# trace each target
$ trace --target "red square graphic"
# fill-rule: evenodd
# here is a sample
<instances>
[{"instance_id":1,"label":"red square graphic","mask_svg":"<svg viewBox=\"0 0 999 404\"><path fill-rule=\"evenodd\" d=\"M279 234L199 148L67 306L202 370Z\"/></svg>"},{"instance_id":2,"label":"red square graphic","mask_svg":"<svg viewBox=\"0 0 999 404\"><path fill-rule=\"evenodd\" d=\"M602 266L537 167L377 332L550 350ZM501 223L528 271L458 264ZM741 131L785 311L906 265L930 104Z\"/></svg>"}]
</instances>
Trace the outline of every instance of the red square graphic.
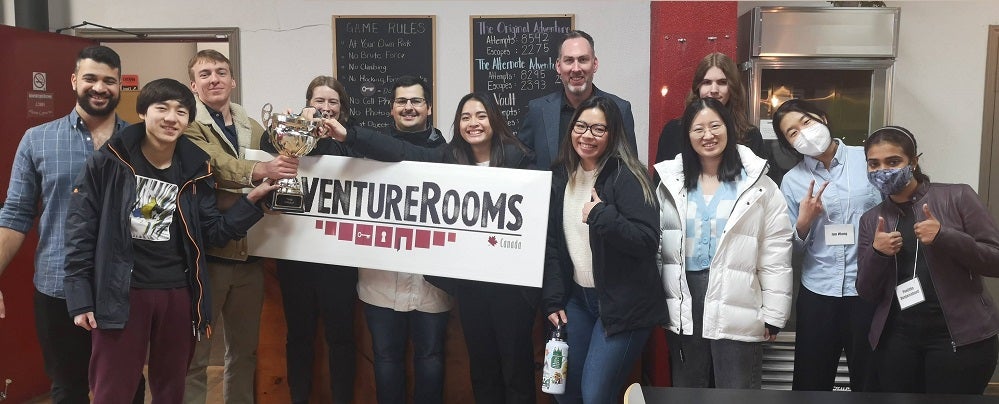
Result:
<instances>
[{"instance_id":1,"label":"red square graphic","mask_svg":"<svg viewBox=\"0 0 999 404\"><path fill-rule=\"evenodd\" d=\"M448 235L448 242L452 242L451 243L455 242L456 238L456 233L449 232Z\"/></svg>"},{"instance_id":2,"label":"red square graphic","mask_svg":"<svg viewBox=\"0 0 999 404\"><path fill-rule=\"evenodd\" d=\"M445 239L446 233L444 232L434 231L433 236L433 245L438 246L443 246L445 243Z\"/></svg>"},{"instance_id":3,"label":"red square graphic","mask_svg":"<svg viewBox=\"0 0 999 404\"><path fill-rule=\"evenodd\" d=\"M357 224L356 229L355 244L360 245L364 245L371 246L372 244L373 233L374 229L372 225Z\"/></svg>"},{"instance_id":4,"label":"red square graphic","mask_svg":"<svg viewBox=\"0 0 999 404\"><path fill-rule=\"evenodd\" d=\"M432 232L428 230L416 230L415 243L414 242L415 247L420 248L429 248L430 246Z\"/></svg>"},{"instance_id":5,"label":"red square graphic","mask_svg":"<svg viewBox=\"0 0 999 404\"><path fill-rule=\"evenodd\" d=\"M353 231L354 227L352 223L340 223L338 232L339 232L338 240L345 241L351 241L353 238Z\"/></svg>"},{"instance_id":6,"label":"red square graphic","mask_svg":"<svg viewBox=\"0 0 999 404\"><path fill-rule=\"evenodd\" d=\"M335 236L336 235L337 223L333 221L326 221L325 224L325 235Z\"/></svg>"},{"instance_id":7,"label":"red square graphic","mask_svg":"<svg viewBox=\"0 0 999 404\"><path fill-rule=\"evenodd\" d=\"M396 250L400 250L404 248L407 250L413 250L413 229L409 228L397 228L395 234L394 241L395 239L394 247Z\"/></svg>"},{"instance_id":8,"label":"red square graphic","mask_svg":"<svg viewBox=\"0 0 999 404\"><path fill-rule=\"evenodd\" d=\"M323 227L323 221L318 219L315 222L315 228L318 229L322 229Z\"/></svg>"},{"instance_id":9,"label":"red square graphic","mask_svg":"<svg viewBox=\"0 0 999 404\"><path fill-rule=\"evenodd\" d=\"M393 227L385 226L377 226L375 230L375 236L374 245L380 247L386 247L391 248L392 245Z\"/></svg>"}]
</instances>

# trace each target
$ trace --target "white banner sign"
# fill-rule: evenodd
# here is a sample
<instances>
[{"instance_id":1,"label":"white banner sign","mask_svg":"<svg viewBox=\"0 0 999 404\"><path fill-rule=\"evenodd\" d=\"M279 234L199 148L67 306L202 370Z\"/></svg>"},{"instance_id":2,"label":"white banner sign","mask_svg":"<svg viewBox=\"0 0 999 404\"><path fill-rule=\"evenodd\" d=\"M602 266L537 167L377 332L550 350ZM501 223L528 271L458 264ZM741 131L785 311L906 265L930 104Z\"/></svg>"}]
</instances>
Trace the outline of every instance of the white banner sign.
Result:
<instances>
[{"instance_id":1,"label":"white banner sign","mask_svg":"<svg viewBox=\"0 0 999 404\"><path fill-rule=\"evenodd\" d=\"M500 283L541 287L551 182L550 172L416 162L383 163L371 160L333 156L301 157L298 175L305 195L305 214L267 215L249 231L250 255L441 276ZM269 161L273 155L257 150L247 150L246 159Z\"/></svg>"}]
</instances>

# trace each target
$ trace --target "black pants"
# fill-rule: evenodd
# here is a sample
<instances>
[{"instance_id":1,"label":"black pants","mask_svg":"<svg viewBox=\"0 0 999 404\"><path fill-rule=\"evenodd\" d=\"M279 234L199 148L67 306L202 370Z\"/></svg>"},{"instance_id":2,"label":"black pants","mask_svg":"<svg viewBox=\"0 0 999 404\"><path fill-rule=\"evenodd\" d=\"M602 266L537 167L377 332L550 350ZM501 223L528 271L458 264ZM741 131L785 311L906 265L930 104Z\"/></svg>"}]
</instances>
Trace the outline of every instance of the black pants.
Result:
<instances>
[{"instance_id":1,"label":"black pants","mask_svg":"<svg viewBox=\"0 0 999 404\"><path fill-rule=\"evenodd\" d=\"M56 404L90 404L88 375L91 352L91 333L74 324L69 314L66 300L48 296L36 290L34 294L34 309L36 330L42 352L46 375L52 380L51 393L51 403ZM133 403L140 404L144 402L145 379L141 377Z\"/></svg>"},{"instance_id":2,"label":"black pants","mask_svg":"<svg viewBox=\"0 0 999 404\"><path fill-rule=\"evenodd\" d=\"M845 352L849 368L851 391L868 391L872 374L871 367L873 353L868 340L868 336L874 310L874 305L856 296L846 297L834 297L819 295L801 286L798 295L796 309L797 322L793 379L793 390L832 391L841 353Z\"/></svg>"},{"instance_id":3,"label":"black pants","mask_svg":"<svg viewBox=\"0 0 999 404\"><path fill-rule=\"evenodd\" d=\"M875 365L881 390L887 392L948 394L972 394L979 395L983 393L996 367L999 348L996 335L975 343L957 347L953 346L946 327L893 327L891 318L875 352Z\"/></svg>"},{"instance_id":4,"label":"black pants","mask_svg":"<svg viewBox=\"0 0 999 404\"><path fill-rule=\"evenodd\" d=\"M356 366L354 332L354 314L357 297L357 268L352 268L304 262L277 260L277 273L281 290L287 328L286 354L288 383L293 403L308 403L312 388L313 364L315 353L315 337L318 321L322 319L325 338L329 353L330 386L334 403L350 403L353 399Z\"/></svg>"},{"instance_id":5,"label":"black pants","mask_svg":"<svg viewBox=\"0 0 999 404\"><path fill-rule=\"evenodd\" d=\"M461 281L456 291L463 331L468 352L473 393L477 404L534 404L536 395L535 368L532 332L536 317L539 289L470 281Z\"/></svg>"}]
</instances>

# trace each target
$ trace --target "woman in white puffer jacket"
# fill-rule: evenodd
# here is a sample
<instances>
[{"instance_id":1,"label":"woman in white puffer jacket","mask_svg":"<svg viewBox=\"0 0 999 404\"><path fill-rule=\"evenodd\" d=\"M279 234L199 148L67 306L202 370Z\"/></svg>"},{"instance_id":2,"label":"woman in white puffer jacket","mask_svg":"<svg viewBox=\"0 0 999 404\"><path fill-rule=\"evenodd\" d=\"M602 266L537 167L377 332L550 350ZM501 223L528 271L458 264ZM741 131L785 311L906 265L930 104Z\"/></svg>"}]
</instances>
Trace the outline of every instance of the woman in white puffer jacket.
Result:
<instances>
[{"instance_id":1,"label":"woman in white puffer jacket","mask_svg":"<svg viewBox=\"0 0 999 404\"><path fill-rule=\"evenodd\" d=\"M707 387L713 383L718 388L761 388L762 341L773 340L785 323L791 307L792 275L791 265L792 235L786 202L776 184L766 176L766 161L745 147L729 141L727 128L733 127L730 112L716 100L704 99L689 104L683 116L684 137L681 154L675 159L655 164L661 180L656 192L661 206L660 220L662 235L659 262L667 294L670 318L668 337L674 386L682 387Z\"/></svg>"}]
</instances>

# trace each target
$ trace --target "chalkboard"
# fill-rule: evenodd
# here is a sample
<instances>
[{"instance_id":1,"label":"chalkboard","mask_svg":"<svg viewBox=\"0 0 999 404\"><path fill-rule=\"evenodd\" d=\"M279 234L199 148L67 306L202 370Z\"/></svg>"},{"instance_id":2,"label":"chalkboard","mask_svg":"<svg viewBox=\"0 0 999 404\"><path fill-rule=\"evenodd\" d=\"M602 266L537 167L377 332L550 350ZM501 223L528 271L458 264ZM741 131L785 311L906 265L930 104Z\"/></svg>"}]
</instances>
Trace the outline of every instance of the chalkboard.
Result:
<instances>
[{"instance_id":1,"label":"chalkboard","mask_svg":"<svg viewBox=\"0 0 999 404\"><path fill-rule=\"evenodd\" d=\"M406 75L421 77L435 88L435 16L333 16L334 47L334 75L345 87L350 100L350 113L361 126L377 129L389 128L394 124L390 112L393 95L391 85L398 77Z\"/></svg>"},{"instance_id":2,"label":"chalkboard","mask_svg":"<svg viewBox=\"0 0 999 404\"><path fill-rule=\"evenodd\" d=\"M507 123L514 132L518 131L530 100L563 89L555 67L562 38L574 27L574 14L557 15L475 16L470 17L471 27L471 74L473 91L490 94L500 107Z\"/></svg>"}]
</instances>

